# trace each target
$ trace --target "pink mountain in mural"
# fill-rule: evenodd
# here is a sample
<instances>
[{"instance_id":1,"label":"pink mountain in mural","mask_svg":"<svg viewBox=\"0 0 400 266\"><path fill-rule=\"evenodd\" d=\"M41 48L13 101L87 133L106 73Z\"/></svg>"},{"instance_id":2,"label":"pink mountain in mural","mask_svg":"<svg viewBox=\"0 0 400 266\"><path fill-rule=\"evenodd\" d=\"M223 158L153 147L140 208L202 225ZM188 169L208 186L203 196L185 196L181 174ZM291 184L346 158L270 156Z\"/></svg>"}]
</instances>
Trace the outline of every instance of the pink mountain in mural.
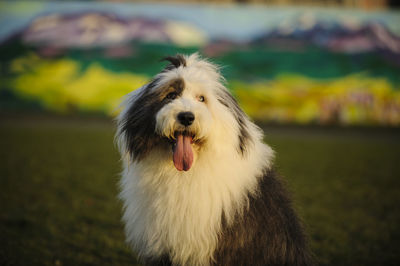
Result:
<instances>
[{"instance_id":1,"label":"pink mountain in mural","mask_svg":"<svg viewBox=\"0 0 400 266\"><path fill-rule=\"evenodd\" d=\"M207 42L207 38L204 33L190 24L174 21L149 19L143 18L122 18L111 14L97 13L84 13L75 15L62 15L56 14L40 17L34 20L22 33L22 39L25 43L35 45L56 47L61 48L76 47L111 46L117 44L121 44L132 41L171 43L178 45L200 45Z\"/></svg>"},{"instance_id":2,"label":"pink mountain in mural","mask_svg":"<svg viewBox=\"0 0 400 266\"><path fill-rule=\"evenodd\" d=\"M378 22L370 22L365 24L348 21L340 22L326 22L318 21L312 18L300 18L291 22L286 21L274 29L261 34L253 40L252 44L269 44L283 47L296 49L296 47L300 48L307 44L313 44L333 51L349 53L360 53L374 51L382 51L400 55L400 38L390 31L385 25Z\"/></svg>"}]
</instances>

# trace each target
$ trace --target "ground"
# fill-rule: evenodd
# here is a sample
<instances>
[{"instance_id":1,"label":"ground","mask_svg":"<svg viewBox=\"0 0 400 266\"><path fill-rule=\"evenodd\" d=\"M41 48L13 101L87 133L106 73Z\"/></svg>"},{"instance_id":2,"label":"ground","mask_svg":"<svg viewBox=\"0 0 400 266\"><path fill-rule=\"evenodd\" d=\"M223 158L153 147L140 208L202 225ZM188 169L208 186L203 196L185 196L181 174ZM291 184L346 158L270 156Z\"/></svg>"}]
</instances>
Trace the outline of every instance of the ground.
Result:
<instances>
[{"instance_id":1,"label":"ground","mask_svg":"<svg viewBox=\"0 0 400 266\"><path fill-rule=\"evenodd\" d=\"M120 164L113 140L114 126L111 120L89 116L81 117L52 116L41 114L29 115L13 114L1 114L0 119L0 265L138 265L136 259L124 242L123 229L120 220L122 203L117 199ZM318 128L265 126L266 140L277 152L276 162L278 169L286 179L297 209L303 220L309 233L311 246L320 265L400 265L400 210L398 206L400 197L400 129Z\"/></svg>"}]
</instances>

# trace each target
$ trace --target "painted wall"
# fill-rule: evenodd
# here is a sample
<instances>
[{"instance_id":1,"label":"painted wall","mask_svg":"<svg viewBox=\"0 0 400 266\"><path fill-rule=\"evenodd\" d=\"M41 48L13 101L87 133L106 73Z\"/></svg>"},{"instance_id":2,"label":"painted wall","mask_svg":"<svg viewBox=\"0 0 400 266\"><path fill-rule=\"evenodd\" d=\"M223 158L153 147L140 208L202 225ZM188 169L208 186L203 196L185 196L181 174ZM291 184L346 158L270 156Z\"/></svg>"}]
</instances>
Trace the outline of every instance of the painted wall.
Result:
<instances>
[{"instance_id":1,"label":"painted wall","mask_svg":"<svg viewBox=\"0 0 400 266\"><path fill-rule=\"evenodd\" d=\"M244 109L256 120L282 123L355 124L399 126L400 122L400 13L393 11L365 11L346 9L301 8L254 6L179 4L141 4L90 2L0 2L0 60L1 65L0 108L38 108L58 112L100 112L112 115L122 95L142 85L161 69L163 65L159 59L169 54L199 52L223 66L222 71L228 80L230 89L238 98Z\"/></svg>"}]
</instances>

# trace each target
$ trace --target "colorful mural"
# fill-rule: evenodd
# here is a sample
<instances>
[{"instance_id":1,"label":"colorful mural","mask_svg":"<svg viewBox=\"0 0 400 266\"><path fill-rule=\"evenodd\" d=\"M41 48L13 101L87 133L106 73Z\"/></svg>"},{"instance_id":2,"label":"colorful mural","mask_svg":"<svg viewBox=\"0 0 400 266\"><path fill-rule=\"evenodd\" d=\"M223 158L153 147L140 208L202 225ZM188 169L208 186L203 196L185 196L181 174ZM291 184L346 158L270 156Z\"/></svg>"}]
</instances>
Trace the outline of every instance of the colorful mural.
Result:
<instances>
[{"instance_id":1,"label":"colorful mural","mask_svg":"<svg viewBox=\"0 0 400 266\"><path fill-rule=\"evenodd\" d=\"M222 66L221 70L228 81L227 85L236 96L243 107L254 119L264 122L314 124L400 125L400 13L393 11L366 12L354 10L303 8L272 8L261 6L246 6L135 4L39 2L2 2L0 10L0 109L21 109L33 107L56 112L96 112L114 116L121 96L145 83L162 68L161 58L171 54L199 52Z\"/></svg>"}]
</instances>

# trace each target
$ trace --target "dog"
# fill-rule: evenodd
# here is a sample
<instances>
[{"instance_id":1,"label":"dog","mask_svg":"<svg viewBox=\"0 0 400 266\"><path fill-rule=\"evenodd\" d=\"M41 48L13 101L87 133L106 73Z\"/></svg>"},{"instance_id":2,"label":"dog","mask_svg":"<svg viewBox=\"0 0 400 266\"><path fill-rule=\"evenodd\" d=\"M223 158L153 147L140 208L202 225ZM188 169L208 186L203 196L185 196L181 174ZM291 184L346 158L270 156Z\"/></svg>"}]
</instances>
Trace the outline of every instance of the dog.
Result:
<instances>
[{"instance_id":1,"label":"dog","mask_svg":"<svg viewBox=\"0 0 400 266\"><path fill-rule=\"evenodd\" d=\"M263 142L263 133L246 115L225 86L218 67L197 54L165 57L169 64L147 84L128 94L123 102L117 121L116 141L122 158L123 170L120 184L126 239L145 265L311 265L311 259L304 230L292 207L288 194L274 170L274 151Z\"/></svg>"}]
</instances>

